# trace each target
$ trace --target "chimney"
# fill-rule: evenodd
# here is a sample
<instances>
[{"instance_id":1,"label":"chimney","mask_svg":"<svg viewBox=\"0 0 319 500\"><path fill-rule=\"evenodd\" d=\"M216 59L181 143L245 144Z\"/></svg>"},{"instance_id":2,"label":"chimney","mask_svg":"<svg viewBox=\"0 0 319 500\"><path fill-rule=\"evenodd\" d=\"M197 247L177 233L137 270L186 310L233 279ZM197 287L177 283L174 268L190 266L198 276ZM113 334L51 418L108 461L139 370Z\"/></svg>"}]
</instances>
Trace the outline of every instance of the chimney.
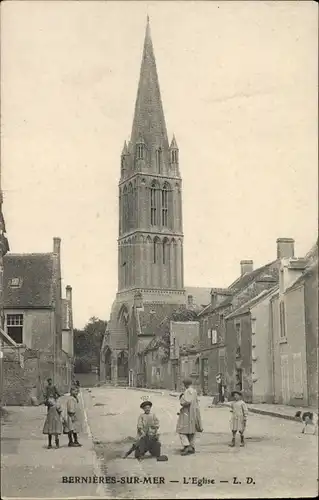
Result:
<instances>
[{"instance_id":1,"label":"chimney","mask_svg":"<svg viewBox=\"0 0 319 500\"><path fill-rule=\"evenodd\" d=\"M192 295L188 295L188 306L191 307L194 305L193 297Z\"/></svg>"},{"instance_id":2,"label":"chimney","mask_svg":"<svg viewBox=\"0 0 319 500\"><path fill-rule=\"evenodd\" d=\"M279 289L281 294L285 292L303 273L306 268L307 264L307 260L302 258L294 259L285 258L281 260L281 264L279 276Z\"/></svg>"},{"instance_id":3,"label":"chimney","mask_svg":"<svg viewBox=\"0 0 319 500\"><path fill-rule=\"evenodd\" d=\"M241 272L241 276L245 275L243 274L251 273L253 270L253 261L251 260L241 260L240 262Z\"/></svg>"},{"instance_id":4,"label":"chimney","mask_svg":"<svg viewBox=\"0 0 319 500\"><path fill-rule=\"evenodd\" d=\"M69 285L67 285L66 288L66 300L68 300L71 304L72 302L72 287Z\"/></svg>"},{"instance_id":5,"label":"chimney","mask_svg":"<svg viewBox=\"0 0 319 500\"><path fill-rule=\"evenodd\" d=\"M58 255L59 257L60 255L61 239L62 238L56 237L54 237L53 240L53 253Z\"/></svg>"},{"instance_id":6,"label":"chimney","mask_svg":"<svg viewBox=\"0 0 319 500\"><path fill-rule=\"evenodd\" d=\"M288 258L293 258L294 256L294 243L295 243L294 239L290 238L278 238L276 242L277 244L277 259Z\"/></svg>"}]
</instances>

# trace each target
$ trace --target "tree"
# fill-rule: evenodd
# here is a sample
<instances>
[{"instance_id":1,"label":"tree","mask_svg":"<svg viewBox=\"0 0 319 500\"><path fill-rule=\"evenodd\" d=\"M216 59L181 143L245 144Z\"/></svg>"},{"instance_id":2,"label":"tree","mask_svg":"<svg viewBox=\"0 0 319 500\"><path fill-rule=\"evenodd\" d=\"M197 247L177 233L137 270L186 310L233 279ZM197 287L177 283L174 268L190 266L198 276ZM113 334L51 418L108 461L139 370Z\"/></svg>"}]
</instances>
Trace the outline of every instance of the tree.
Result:
<instances>
[{"instance_id":1,"label":"tree","mask_svg":"<svg viewBox=\"0 0 319 500\"><path fill-rule=\"evenodd\" d=\"M99 368L100 356L100 352L104 335L106 330L107 322L96 317L91 317L83 330L74 329L74 344L75 366L75 371L79 373L87 373L91 371L94 366Z\"/></svg>"}]
</instances>

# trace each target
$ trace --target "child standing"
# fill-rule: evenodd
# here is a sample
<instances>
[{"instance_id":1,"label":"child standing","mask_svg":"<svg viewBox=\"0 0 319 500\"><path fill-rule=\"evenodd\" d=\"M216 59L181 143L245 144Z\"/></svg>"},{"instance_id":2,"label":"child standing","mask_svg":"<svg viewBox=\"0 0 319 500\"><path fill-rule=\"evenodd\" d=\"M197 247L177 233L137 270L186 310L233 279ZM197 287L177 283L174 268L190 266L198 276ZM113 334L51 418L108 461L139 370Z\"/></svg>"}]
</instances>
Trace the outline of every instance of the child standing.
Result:
<instances>
[{"instance_id":1,"label":"child standing","mask_svg":"<svg viewBox=\"0 0 319 500\"><path fill-rule=\"evenodd\" d=\"M48 435L48 449L52 449L52 436L55 435L55 442L56 448L59 448L59 435L62 434L62 416L61 418L62 409L59 403L53 398L47 398L47 404L48 410L46 418L43 429L43 434Z\"/></svg>"},{"instance_id":2,"label":"child standing","mask_svg":"<svg viewBox=\"0 0 319 500\"><path fill-rule=\"evenodd\" d=\"M244 433L246 426L247 419L248 413L248 409L246 403L242 399L242 395L241 391L236 390L231 393L235 400L230 403L231 408L230 410L232 414L231 419L232 440L229 446L234 447L235 445L235 440L237 431L239 431L240 437L240 446L243 447L245 443L244 442Z\"/></svg>"},{"instance_id":3,"label":"child standing","mask_svg":"<svg viewBox=\"0 0 319 500\"><path fill-rule=\"evenodd\" d=\"M82 446L78 441L78 435L81 431L81 422L80 407L78 397L78 389L72 387L70 390L70 395L67 401L67 415L66 424L68 435L69 440L68 447L77 447Z\"/></svg>"}]
</instances>

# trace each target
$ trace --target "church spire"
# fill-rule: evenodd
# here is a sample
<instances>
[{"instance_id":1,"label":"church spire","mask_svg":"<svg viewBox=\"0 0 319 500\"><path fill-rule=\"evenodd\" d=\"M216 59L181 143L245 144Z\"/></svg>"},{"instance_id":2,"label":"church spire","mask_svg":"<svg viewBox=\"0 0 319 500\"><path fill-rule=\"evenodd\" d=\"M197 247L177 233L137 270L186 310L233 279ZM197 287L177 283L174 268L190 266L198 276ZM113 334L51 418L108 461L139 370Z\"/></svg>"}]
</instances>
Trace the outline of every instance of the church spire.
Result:
<instances>
[{"instance_id":1,"label":"church spire","mask_svg":"<svg viewBox=\"0 0 319 500\"><path fill-rule=\"evenodd\" d=\"M168 148L168 142L167 133L159 86L157 71L150 30L149 16L147 16L147 20L139 82L132 129L131 142L135 146L140 137L143 137L145 143L148 151L158 147Z\"/></svg>"}]
</instances>

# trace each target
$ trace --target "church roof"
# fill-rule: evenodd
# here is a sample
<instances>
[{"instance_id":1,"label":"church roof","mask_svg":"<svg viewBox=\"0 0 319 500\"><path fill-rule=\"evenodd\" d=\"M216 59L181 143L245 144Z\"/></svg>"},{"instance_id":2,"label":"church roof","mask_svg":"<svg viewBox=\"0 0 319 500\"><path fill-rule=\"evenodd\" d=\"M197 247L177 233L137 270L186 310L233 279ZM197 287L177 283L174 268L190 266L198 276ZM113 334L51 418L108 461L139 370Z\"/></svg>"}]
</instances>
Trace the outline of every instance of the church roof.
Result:
<instances>
[{"instance_id":1,"label":"church roof","mask_svg":"<svg viewBox=\"0 0 319 500\"><path fill-rule=\"evenodd\" d=\"M147 18L147 22L139 82L135 108L131 137L131 143L136 144L139 138L142 136L149 150L153 145L168 148L168 139L161 97L155 58L154 53L150 30L149 18Z\"/></svg>"},{"instance_id":2,"label":"church roof","mask_svg":"<svg viewBox=\"0 0 319 500\"><path fill-rule=\"evenodd\" d=\"M205 287L191 287L185 286L186 297L192 296L193 297L194 305L200 308L201 309L209 304L211 300L210 293L211 295L211 288Z\"/></svg>"},{"instance_id":3,"label":"church roof","mask_svg":"<svg viewBox=\"0 0 319 500\"><path fill-rule=\"evenodd\" d=\"M139 318L141 331L142 335L157 335L159 327L164 319L178 309L178 305L174 304L158 304L144 303L144 310L139 312Z\"/></svg>"}]
</instances>

